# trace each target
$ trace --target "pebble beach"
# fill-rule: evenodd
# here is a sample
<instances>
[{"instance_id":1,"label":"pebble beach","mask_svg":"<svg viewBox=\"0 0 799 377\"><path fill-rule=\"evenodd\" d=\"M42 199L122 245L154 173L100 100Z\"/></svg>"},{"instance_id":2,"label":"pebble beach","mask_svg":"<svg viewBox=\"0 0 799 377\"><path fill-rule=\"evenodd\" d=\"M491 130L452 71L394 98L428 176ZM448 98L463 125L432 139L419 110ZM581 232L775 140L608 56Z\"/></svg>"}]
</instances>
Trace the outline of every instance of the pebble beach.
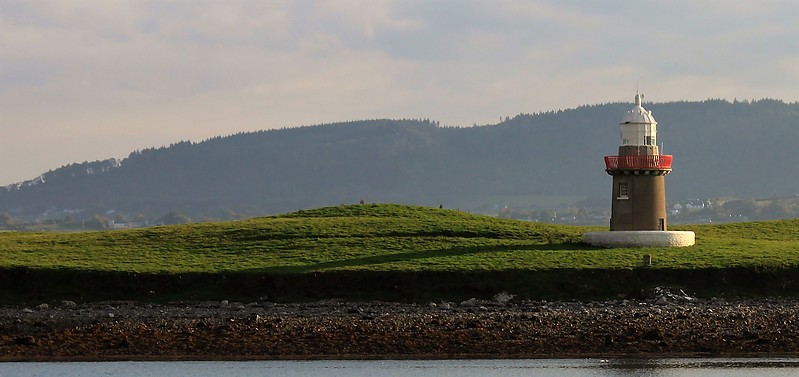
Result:
<instances>
[{"instance_id":1,"label":"pebble beach","mask_svg":"<svg viewBox=\"0 0 799 377\"><path fill-rule=\"evenodd\" d=\"M700 300L665 294L652 299L597 302L563 302L492 300L412 304L381 302L352 303L332 300L309 303L282 304L266 302L239 303L223 301L218 302L151 304L121 301L79 304L70 301L32 306L0 306L0 361L195 360L348 359L545 358L743 356L799 356L799 301L766 299L728 301L716 299Z\"/></svg>"}]
</instances>

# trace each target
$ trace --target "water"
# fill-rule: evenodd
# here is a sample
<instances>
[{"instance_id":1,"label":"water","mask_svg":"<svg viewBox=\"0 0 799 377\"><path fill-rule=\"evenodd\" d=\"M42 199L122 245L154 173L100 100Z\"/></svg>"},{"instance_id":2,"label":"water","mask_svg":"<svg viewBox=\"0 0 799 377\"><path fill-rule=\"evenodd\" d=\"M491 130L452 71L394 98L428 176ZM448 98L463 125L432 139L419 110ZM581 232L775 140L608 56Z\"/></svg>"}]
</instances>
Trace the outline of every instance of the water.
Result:
<instances>
[{"instance_id":1,"label":"water","mask_svg":"<svg viewBox=\"0 0 799 377\"><path fill-rule=\"evenodd\" d=\"M556 359L552 360L430 360L416 361L259 361L237 362L204 361L192 362L134 362L0 363L0 377L21 377L46 376L50 377L107 376L203 377L254 376L345 376L349 377L368 376L405 376L409 377L436 376L540 376L585 377L624 376L661 377L715 376L724 377L748 376L769 377L799 375L799 359L664 359L640 360L612 359L608 360L590 359Z\"/></svg>"}]
</instances>

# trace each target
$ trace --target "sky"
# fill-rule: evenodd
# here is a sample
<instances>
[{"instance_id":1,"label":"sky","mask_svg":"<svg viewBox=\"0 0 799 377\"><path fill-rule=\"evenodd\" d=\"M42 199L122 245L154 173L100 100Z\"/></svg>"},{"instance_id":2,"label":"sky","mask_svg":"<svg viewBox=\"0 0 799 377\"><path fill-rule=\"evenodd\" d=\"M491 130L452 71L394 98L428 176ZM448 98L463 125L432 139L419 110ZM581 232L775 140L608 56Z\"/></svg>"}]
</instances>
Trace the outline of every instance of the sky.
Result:
<instances>
[{"instance_id":1,"label":"sky","mask_svg":"<svg viewBox=\"0 0 799 377\"><path fill-rule=\"evenodd\" d=\"M244 132L376 118L432 119L449 126L495 124L503 117L613 102L632 102L637 87L646 95L646 102L717 99L744 100L771 98L792 102L799 101L799 1L708 0L704 1L456 0L232 0L228 1L0 0L0 186L23 181L67 164L124 157L136 150Z\"/></svg>"}]
</instances>

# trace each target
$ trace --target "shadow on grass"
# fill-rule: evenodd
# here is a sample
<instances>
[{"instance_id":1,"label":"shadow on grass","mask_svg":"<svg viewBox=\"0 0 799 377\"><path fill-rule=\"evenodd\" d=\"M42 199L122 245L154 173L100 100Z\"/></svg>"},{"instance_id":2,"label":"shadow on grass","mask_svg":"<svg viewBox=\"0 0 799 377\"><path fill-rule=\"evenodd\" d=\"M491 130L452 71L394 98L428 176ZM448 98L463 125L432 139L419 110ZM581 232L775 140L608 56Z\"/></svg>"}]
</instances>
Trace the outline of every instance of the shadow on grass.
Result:
<instances>
[{"instance_id":1,"label":"shadow on grass","mask_svg":"<svg viewBox=\"0 0 799 377\"><path fill-rule=\"evenodd\" d=\"M407 262L420 259L461 256L465 255L495 253L518 251L562 251L583 249L585 247L578 243L557 243L555 244L525 245L508 245L484 247L477 246L471 247L457 247L448 249L405 252L343 259L300 266L277 267L254 270L275 273L298 273L319 272L331 269L339 269L353 267L362 267L397 262Z\"/></svg>"}]
</instances>

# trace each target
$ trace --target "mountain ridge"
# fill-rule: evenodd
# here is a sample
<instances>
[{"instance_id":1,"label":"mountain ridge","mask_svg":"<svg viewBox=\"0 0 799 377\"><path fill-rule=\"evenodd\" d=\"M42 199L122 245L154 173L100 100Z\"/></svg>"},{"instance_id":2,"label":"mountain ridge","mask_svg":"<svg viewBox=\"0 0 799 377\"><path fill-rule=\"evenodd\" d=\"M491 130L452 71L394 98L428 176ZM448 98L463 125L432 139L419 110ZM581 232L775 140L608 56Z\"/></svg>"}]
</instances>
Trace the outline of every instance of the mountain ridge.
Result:
<instances>
[{"instance_id":1,"label":"mountain ridge","mask_svg":"<svg viewBox=\"0 0 799 377\"><path fill-rule=\"evenodd\" d=\"M122 160L111 159L67 165L44 174L33 180L7 186L0 193L0 211L18 216L35 216L49 210L79 209L84 216L114 212L130 217L138 215L149 217L175 211L206 218L248 217L360 201L457 207L472 209L487 205L506 205L500 200L515 197L557 195L579 198L603 198L610 191L610 181L604 171L603 156L617 154L619 121L632 104L610 103L532 114L520 114L496 124L470 127L448 127L427 119L376 119L241 133L194 142L181 141L165 147L135 151ZM790 142L799 139L799 104L767 99L754 101L705 100L644 104L657 120L664 154L674 154L674 172L667 177L667 196L674 200L720 196L757 197L794 194L799 191L799 165Z\"/></svg>"}]
</instances>

